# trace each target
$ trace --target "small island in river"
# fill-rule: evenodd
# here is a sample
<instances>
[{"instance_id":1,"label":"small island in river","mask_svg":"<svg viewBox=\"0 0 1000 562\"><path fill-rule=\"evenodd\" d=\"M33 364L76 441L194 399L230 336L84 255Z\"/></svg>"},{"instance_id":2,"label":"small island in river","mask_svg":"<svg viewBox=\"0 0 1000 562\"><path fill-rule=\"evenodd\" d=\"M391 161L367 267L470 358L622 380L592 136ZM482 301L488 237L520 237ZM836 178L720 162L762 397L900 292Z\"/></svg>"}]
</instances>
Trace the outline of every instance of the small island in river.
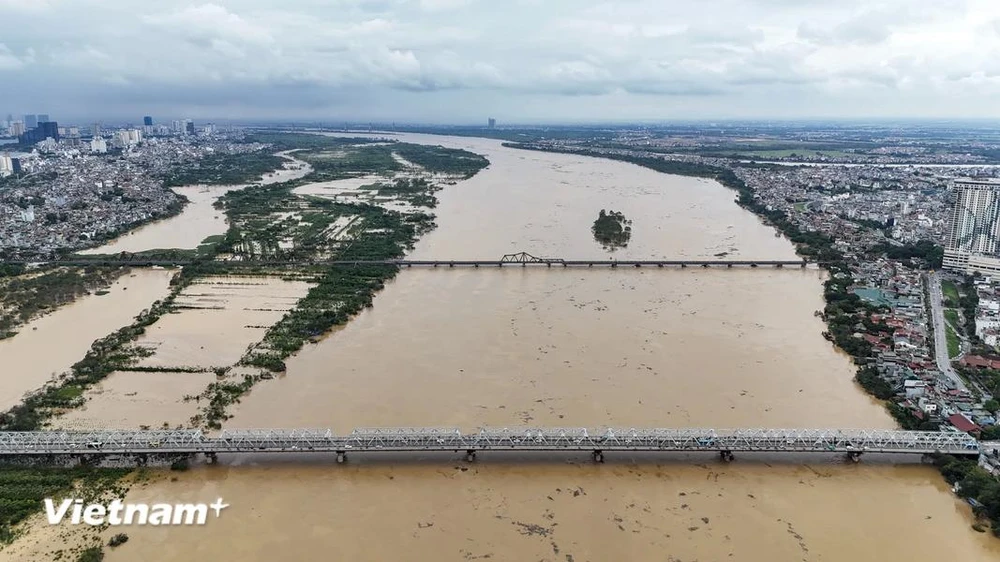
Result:
<instances>
[{"instance_id":1,"label":"small island in river","mask_svg":"<svg viewBox=\"0 0 1000 562\"><path fill-rule=\"evenodd\" d=\"M594 222L592 229L595 240L599 242L606 250L612 251L616 249L626 247L631 237L631 221L626 219L623 213L614 211L607 211L602 208L598 217Z\"/></svg>"}]
</instances>

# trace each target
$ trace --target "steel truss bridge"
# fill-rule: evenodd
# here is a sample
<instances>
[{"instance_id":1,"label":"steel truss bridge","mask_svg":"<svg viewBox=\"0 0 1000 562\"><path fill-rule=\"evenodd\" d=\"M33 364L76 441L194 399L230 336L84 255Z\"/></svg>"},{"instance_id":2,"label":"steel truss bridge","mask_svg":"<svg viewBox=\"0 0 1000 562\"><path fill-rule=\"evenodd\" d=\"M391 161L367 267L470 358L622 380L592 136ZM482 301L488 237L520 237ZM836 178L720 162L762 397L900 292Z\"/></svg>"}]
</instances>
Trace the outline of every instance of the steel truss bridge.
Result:
<instances>
[{"instance_id":1,"label":"steel truss bridge","mask_svg":"<svg viewBox=\"0 0 1000 562\"><path fill-rule=\"evenodd\" d=\"M271 429L225 430L217 437L208 437L199 430L141 430L0 432L0 457L50 456L175 455L205 455L213 461L219 453L336 453L338 462L343 462L348 454L380 451L411 452L464 452L471 462L478 451L589 451L599 463L606 451L649 452L714 452L731 461L735 452L794 453L845 453L856 462L862 453L979 455L979 443L966 433L849 429L725 429L547 428L525 427L520 428L484 428L474 433L463 433L457 428L360 428L340 437L328 429Z\"/></svg>"},{"instance_id":2,"label":"steel truss bridge","mask_svg":"<svg viewBox=\"0 0 1000 562\"><path fill-rule=\"evenodd\" d=\"M540 258L524 252L503 255L499 260L419 260L399 259L391 260L298 260L276 259L205 260L200 261L183 258L174 259L167 257L124 254L112 257L63 259L39 263L80 266L159 266L166 267L198 264L211 265L223 265L230 267L299 266L338 266L351 267L374 266L419 267L508 267L512 266L579 267L659 267L700 267L704 268L763 267L781 268L786 267L807 267L808 261L804 260L568 260L560 258ZM4 264L29 265L33 262L17 261L8 261Z\"/></svg>"}]
</instances>

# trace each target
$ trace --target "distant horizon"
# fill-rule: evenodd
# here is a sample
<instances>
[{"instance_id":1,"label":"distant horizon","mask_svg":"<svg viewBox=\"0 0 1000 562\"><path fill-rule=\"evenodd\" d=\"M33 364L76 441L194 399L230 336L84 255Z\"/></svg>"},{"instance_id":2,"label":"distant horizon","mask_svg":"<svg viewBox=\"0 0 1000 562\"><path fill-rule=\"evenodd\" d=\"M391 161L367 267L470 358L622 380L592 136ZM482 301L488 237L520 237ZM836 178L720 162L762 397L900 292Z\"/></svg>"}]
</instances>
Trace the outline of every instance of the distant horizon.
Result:
<instances>
[{"instance_id":1,"label":"distant horizon","mask_svg":"<svg viewBox=\"0 0 1000 562\"><path fill-rule=\"evenodd\" d=\"M528 120L505 122L498 118L494 130L505 130L534 128L665 127L684 125L702 126L729 125L766 126L771 124L780 125L892 125L896 124L947 125L952 124L990 126L1000 126L1000 117L809 117L787 118L750 117L740 118L730 117L726 118L700 118L670 119L654 118L625 120L607 119L540 121ZM176 120L191 119L198 127L209 123L249 127L268 126L343 128L345 124L351 128L384 127L429 128L479 128L489 130L486 117L481 121L458 121L382 120L358 118L243 118L172 116L159 119L153 115L153 126L169 124ZM142 127L142 115L134 119L94 118L69 118L61 121L56 115L49 114L51 120L59 123L63 127L70 126L85 127L96 123L105 126L129 126ZM14 121L22 121L24 114L9 113L14 117ZM1 118L6 119L7 113L3 113Z\"/></svg>"}]
</instances>

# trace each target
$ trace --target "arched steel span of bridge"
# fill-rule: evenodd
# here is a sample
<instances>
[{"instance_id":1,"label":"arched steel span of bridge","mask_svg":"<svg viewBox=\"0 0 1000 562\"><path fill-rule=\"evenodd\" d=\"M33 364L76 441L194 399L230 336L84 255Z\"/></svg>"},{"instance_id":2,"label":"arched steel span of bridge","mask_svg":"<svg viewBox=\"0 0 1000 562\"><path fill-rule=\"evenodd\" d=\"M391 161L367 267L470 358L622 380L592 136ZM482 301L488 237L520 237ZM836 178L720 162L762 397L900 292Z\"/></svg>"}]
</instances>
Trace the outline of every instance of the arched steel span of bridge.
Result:
<instances>
[{"instance_id":1,"label":"arched steel span of bridge","mask_svg":"<svg viewBox=\"0 0 1000 562\"><path fill-rule=\"evenodd\" d=\"M540 258L524 252L507 254L496 260L441 260L437 259L423 260L400 259L378 260L299 260L263 259L200 261L185 258L151 257L127 254L106 258L81 258L63 259L46 262L9 261L3 263L16 265L49 264L84 266L161 266L166 267L199 264L215 264L229 267L300 266L328 266L351 267L372 266L419 267L474 267L510 267L514 266L529 267L604 267L617 268L621 267L694 268L770 267L775 268L793 267L806 268L810 263L803 260L569 260L561 258Z\"/></svg>"},{"instance_id":2,"label":"arched steel span of bridge","mask_svg":"<svg viewBox=\"0 0 1000 562\"><path fill-rule=\"evenodd\" d=\"M477 432L464 434L457 428L360 428L340 437L328 429L273 429L225 430L217 437L208 437L198 430L0 432L0 456L36 456L189 455L204 454L211 460L224 453L336 453L338 462L344 462L347 454L383 451L410 452L463 451L471 462L478 451L589 451L599 462L608 451L649 452L717 452L725 460L732 460L735 452L797 453L844 453L856 462L863 453L979 455L979 443L966 433L849 429L726 429L546 428L525 427L521 428L484 428Z\"/></svg>"}]
</instances>

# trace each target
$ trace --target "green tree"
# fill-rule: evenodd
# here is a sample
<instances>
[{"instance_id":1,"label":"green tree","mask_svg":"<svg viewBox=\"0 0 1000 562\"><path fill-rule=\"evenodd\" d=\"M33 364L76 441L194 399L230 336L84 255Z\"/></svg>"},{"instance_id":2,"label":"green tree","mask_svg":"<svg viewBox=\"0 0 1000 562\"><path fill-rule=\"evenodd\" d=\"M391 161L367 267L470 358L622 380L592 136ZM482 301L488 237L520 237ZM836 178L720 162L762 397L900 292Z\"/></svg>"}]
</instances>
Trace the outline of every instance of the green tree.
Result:
<instances>
[{"instance_id":1,"label":"green tree","mask_svg":"<svg viewBox=\"0 0 1000 562\"><path fill-rule=\"evenodd\" d=\"M966 475L960 482L960 487L959 494L964 497L969 498L975 498L994 485L994 480L988 473L982 470L974 470L969 471Z\"/></svg>"},{"instance_id":2,"label":"green tree","mask_svg":"<svg viewBox=\"0 0 1000 562\"><path fill-rule=\"evenodd\" d=\"M1000 410L1000 403L995 399L989 399L983 403L983 408L988 411L995 414Z\"/></svg>"}]
</instances>

